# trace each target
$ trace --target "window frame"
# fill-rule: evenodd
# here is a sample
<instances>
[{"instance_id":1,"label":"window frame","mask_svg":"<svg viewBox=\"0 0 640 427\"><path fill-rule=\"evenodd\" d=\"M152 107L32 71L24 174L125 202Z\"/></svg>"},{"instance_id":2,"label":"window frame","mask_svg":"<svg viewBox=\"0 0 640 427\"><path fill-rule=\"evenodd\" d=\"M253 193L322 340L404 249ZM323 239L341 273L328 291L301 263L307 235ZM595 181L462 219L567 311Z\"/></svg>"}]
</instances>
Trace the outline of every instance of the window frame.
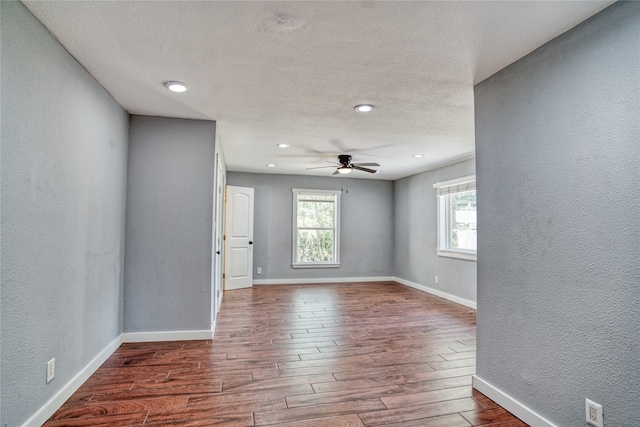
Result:
<instances>
[{"instance_id":1,"label":"window frame","mask_svg":"<svg viewBox=\"0 0 640 427\"><path fill-rule=\"evenodd\" d=\"M292 267L296 269L299 268L336 268L340 267L340 208L341 190L326 190L304 189L292 188L293 197L292 234ZM323 196L332 195L335 197L334 202L334 215L333 228L330 229L333 230L333 261L329 262L300 262L297 260L298 248L298 232L300 228L298 225L298 196L301 195L319 195ZM303 228L301 229L306 229L329 230L328 228Z\"/></svg>"},{"instance_id":2,"label":"window frame","mask_svg":"<svg viewBox=\"0 0 640 427\"><path fill-rule=\"evenodd\" d=\"M470 175L433 184L433 188L436 190L437 206L437 244L436 251L438 256L468 260L477 261L477 250L472 250L456 248L451 248L451 237L452 233L450 227L451 223L450 218L450 195L466 191L476 190L476 179L475 175ZM462 186L466 184L473 184L473 188L469 188L465 190L456 191L443 195L440 194L441 190L446 188Z\"/></svg>"}]
</instances>

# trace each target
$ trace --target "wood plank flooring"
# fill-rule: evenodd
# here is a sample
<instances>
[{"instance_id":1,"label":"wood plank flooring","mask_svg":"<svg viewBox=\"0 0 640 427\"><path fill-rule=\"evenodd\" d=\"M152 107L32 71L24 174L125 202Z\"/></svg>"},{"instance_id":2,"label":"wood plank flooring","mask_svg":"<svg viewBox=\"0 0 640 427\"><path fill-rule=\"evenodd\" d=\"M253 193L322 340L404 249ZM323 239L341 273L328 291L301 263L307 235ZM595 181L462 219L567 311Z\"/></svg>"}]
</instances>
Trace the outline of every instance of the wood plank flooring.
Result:
<instances>
[{"instance_id":1,"label":"wood plank flooring","mask_svg":"<svg viewBox=\"0 0 640 427\"><path fill-rule=\"evenodd\" d=\"M413 426L452 427L465 426L522 427L526 425L489 399L471 388L471 376L475 371L475 311L392 282L264 286L225 292L214 339L210 341L194 341L123 344L69 400L46 422L45 427L74 426L263 426Z\"/></svg>"}]
</instances>

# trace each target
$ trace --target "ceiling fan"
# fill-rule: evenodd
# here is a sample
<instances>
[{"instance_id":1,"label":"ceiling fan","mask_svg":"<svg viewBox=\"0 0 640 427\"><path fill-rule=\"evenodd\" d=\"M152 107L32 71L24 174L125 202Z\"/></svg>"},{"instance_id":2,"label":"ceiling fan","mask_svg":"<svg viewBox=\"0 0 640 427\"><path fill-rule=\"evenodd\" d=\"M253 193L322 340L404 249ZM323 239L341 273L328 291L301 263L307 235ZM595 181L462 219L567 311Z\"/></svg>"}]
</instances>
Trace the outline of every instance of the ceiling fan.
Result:
<instances>
[{"instance_id":1,"label":"ceiling fan","mask_svg":"<svg viewBox=\"0 0 640 427\"><path fill-rule=\"evenodd\" d=\"M380 171L374 170L364 166L381 166L377 163L351 163L352 155L343 154L338 156L339 163L331 162L329 163L336 163L337 168L333 175L342 174L346 174L350 173L354 169L370 173L377 173ZM307 170L332 167L336 167L336 166L324 166L320 167L307 168Z\"/></svg>"}]
</instances>

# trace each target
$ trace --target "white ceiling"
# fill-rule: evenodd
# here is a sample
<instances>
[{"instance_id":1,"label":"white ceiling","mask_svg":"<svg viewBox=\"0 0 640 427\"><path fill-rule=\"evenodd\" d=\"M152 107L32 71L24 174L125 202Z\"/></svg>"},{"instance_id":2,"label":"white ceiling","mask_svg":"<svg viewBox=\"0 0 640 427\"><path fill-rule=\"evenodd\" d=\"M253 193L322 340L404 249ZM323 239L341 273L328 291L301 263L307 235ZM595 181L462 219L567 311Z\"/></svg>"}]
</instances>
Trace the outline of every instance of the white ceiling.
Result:
<instances>
[{"instance_id":1,"label":"white ceiling","mask_svg":"<svg viewBox=\"0 0 640 427\"><path fill-rule=\"evenodd\" d=\"M373 175L355 170L349 177L394 180L474 155L473 85L479 82L572 27L613 2L607 1L281 1L23 1L27 7L130 114L216 120L229 171L320 175L329 176L334 169L304 169L326 165L340 154L352 154L355 162L378 162L382 173ZM170 93L161 83L168 80L184 81L192 88L184 94ZM366 114L354 112L354 105L371 102L377 108ZM289 143L292 147L279 150L277 143ZM424 158L411 157L419 152Z\"/></svg>"}]
</instances>

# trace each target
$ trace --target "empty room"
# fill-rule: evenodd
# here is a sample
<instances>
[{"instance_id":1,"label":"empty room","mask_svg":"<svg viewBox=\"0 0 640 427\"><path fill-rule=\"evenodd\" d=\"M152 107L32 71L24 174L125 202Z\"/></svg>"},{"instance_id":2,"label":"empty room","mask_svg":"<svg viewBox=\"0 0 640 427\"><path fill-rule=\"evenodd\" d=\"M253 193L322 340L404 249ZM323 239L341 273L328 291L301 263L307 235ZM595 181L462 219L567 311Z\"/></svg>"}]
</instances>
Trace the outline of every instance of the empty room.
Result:
<instances>
[{"instance_id":1,"label":"empty room","mask_svg":"<svg viewBox=\"0 0 640 427\"><path fill-rule=\"evenodd\" d=\"M1 167L0 426L330 426L639 427L640 423L640 129L640 1L20 1L0 1Z\"/></svg>"}]
</instances>

